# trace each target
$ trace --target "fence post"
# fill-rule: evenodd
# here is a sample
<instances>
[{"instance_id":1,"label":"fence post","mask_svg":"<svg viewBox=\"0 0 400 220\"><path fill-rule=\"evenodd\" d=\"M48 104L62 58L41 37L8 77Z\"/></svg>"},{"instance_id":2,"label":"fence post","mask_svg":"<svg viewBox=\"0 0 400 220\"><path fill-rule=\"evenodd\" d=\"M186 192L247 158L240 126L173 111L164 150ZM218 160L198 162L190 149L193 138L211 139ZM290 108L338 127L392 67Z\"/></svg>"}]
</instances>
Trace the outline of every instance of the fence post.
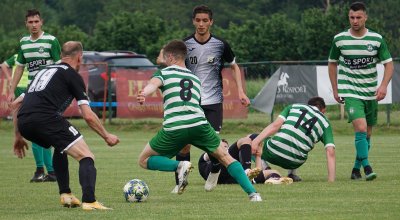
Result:
<instances>
[{"instance_id":1,"label":"fence post","mask_svg":"<svg viewBox=\"0 0 400 220\"><path fill-rule=\"evenodd\" d=\"M111 124L113 112L112 107L112 99L111 82L111 67L109 66L108 65L107 72L108 80L107 78L108 83L108 87L107 91L108 97L108 113L109 123Z\"/></svg>"}]
</instances>

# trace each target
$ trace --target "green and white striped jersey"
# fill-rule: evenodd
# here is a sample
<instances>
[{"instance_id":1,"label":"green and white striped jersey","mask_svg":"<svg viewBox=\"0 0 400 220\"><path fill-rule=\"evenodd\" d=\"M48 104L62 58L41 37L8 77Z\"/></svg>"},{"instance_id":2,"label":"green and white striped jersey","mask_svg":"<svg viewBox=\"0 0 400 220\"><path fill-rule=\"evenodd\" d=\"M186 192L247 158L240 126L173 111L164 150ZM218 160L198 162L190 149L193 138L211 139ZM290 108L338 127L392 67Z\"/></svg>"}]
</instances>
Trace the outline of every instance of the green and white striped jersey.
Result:
<instances>
[{"instance_id":1,"label":"green and white striped jersey","mask_svg":"<svg viewBox=\"0 0 400 220\"><path fill-rule=\"evenodd\" d=\"M279 117L285 120L278 132L272 137L266 141L267 149L264 148L264 154L269 156L262 156L265 160L273 162L275 164L285 168L287 167L291 169L297 168L307 160L308 154L314 147L314 144L320 141L324 144L325 147L331 146L335 147L333 138L332 129L328 120L318 109L317 107L303 104L294 104L286 107L281 113Z\"/></svg>"},{"instance_id":2,"label":"green and white striped jersey","mask_svg":"<svg viewBox=\"0 0 400 220\"><path fill-rule=\"evenodd\" d=\"M57 38L47 33L43 32L41 36L37 40L32 40L30 35L22 37L20 41L20 46L17 59L15 64L26 66L29 72L28 78L30 83L38 71L40 70L41 66L44 66L60 62L61 48Z\"/></svg>"},{"instance_id":3,"label":"green and white striped jersey","mask_svg":"<svg viewBox=\"0 0 400 220\"><path fill-rule=\"evenodd\" d=\"M199 78L188 69L173 65L158 71L153 74L153 77L157 77L161 80L163 85L160 88L163 95L164 109L164 120L163 124L164 130L168 131L189 128L208 123L206 119L203 111L200 106L200 101L201 87Z\"/></svg>"},{"instance_id":4,"label":"green and white striped jersey","mask_svg":"<svg viewBox=\"0 0 400 220\"><path fill-rule=\"evenodd\" d=\"M339 33L335 36L333 40L329 56L329 62L338 62L338 92L340 97L349 97L358 98L364 100L372 100L376 98L375 94L377 86L377 70L376 65L380 62L383 64L390 62L392 59L386 43L382 36L379 34L368 30L364 36L360 37L355 37L351 35L350 30Z\"/></svg>"}]
</instances>

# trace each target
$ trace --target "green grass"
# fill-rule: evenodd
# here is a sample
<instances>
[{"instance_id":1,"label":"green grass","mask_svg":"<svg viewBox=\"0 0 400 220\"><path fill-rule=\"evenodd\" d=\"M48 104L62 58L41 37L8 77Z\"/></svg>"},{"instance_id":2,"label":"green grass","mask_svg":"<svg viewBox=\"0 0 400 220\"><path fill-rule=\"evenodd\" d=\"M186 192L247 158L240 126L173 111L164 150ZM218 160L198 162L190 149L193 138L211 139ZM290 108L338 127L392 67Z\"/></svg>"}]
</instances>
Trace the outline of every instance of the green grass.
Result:
<instances>
[{"instance_id":1,"label":"green grass","mask_svg":"<svg viewBox=\"0 0 400 220\"><path fill-rule=\"evenodd\" d=\"M400 164L400 135L398 112L393 114L397 123L390 127L380 123L374 131L370 160L379 178L371 182L361 181L353 181L349 179L354 157L353 133L349 124L344 121L332 120L335 135L337 163L337 181L333 183L326 183L327 174L325 154L321 144L317 144L306 163L298 170L298 174L303 178L303 182L285 186L255 185L256 189L261 193L264 201L260 203L250 203L238 185L219 185L213 192L207 193L203 190L204 182L195 168L189 178L190 184L183 195L173 195L169 193L174 186L173 173L149 171L140 168L137 164L138 155L146 143L160 126L160 119L136 120L114 120L112 125L106 125L109 130L120 136L121 143L113 148L107 147L101 138L85 126L83 120L72 120L80 129L96 157L97 179L96 193L98 200L115 209L108 212L85 212L79 209L66 209L59 206L58 188L56 183L28 183L34 171L34 163L32 153L28 152L27 157L21 160L12 155L12 126L9 121L0 121L0 130L2 138L0 140L1 170L0 193L0 219L206 219L376 219L400 219L400 173L398 168ZM271 119L263 114L252 113L247 120L225 120L222 136L232 142L250 132L260 131ZM146 181L150 189L150 196L148 201L138 204L125 203L122 193L122 188L127 181L134 178L139 178ZM70 158L71 189L80 198L81 194L78 178L78 163ZM192 160L196 168L200 151L194 148L192 152ZM287 172L278 168L283 173Z\"/></svg>"}]
</instances>

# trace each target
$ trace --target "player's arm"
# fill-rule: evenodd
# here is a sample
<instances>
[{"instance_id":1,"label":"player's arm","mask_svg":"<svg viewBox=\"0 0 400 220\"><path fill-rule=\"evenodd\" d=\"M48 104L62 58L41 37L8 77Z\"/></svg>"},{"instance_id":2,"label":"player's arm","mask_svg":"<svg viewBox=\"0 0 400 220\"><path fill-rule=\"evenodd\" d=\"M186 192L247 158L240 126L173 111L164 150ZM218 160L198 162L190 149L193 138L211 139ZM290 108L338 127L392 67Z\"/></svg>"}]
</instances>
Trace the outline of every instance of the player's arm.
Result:
<instances>
[{"instance_id":1,"label":"player's arm","mask_svg":"<svg viewBox=\"0 0 400 220\"><path fill-rule=\"evenodd\" d=\"M326 148L326 156L327 160L328 176L328 182L334 182L335 180L336 170L335 166L336 168L335 150L334 146L329 146L327 147Z\"/></svg>"},{"instance_id":2,"label":"player's arm","mask_svg":"<svg viewBox=\"0 0 400 220\"><path fill-rule=\"evenodd\" d=\"M384 76L382 81L376 92L376 98L378 102L386 97L387 90L387 87L389 83L392 78L394 69L394 66L392 61L391 61L384 64L383 64L385 68L384 69Z\"/></svg>"},{"instance_id":3,"label":"player's arm","mask_svg":"<svg viewBox=\"0 0 400 220\"><path fill-rule=\"evenodd\" d=\"M237 86L238 94L239 94L239 98L242 104L242 105L247 106L250 104L250 100L249 99L245 93L243 89L243 85L241 75L240 69L238 65L239 64L234 63L230 65L230 66L233 76L233 78Z\"/></svg>"},{"instance_id":4,"label":"player's arm","mask_svg":"<svg viewBox=\"0 0 400 220\"><path fill-rule=\"evenodd\" d=\"M276 133L280 128L283 124L285 120L281 117L279 116L276 120L267 126L252 142L252 154L253 154L257 157L261 157L263 147L261 143L262 143L264 139Z\"/></svg>"},{"instance_id":5,"label":"player's arm","mask_svg":"<svg viewBox=\"0 0 400 220\"><path fill-rule=\"evenodd\" d=\"M10 68L6 62L3 62L1 65L1 69L2 71L5 75L11 87L11 80L12 80Z\"/></svg>"},{"instance_id":6,"label":"player's arm","mask_svg":"<svg viewBox=\"0 0 400 220\"><path fill-rule=\"evenodd\" d=\"M11 103L15 98L14 92L21 78L23 73L24 67L23 65L17 65L17 66L14 72L12 79L10 90L11 91L8 98L8 101Z\"/></svg>"},{"instance_id":7,"label":"player's arm","mask_svg":"<svg viewBox=\"0 0 400 220\"><path fill-rule=\"evenodd\" d=\"M328 65L328 71L331 84L332 88L333 96L334 94L334 99L339 103L344 103L342 98L340 96L339 98L338 91L337 74L337 66L338 66L337 62L329 62Z\"/></svg>"},{"instance_id":8,"label":"player's arm","mask_svg":"<svg viewBox=\"0 0 400 220\"><path fill-rule=\"evenodd\" d=\"M145 87L144 89L139 91L137 96L137 100L139 104L143 104L145 101L145 97L152 94L161 86L162 86L162 80L157 77L153 77Z\"/></svg>"},{"instance_id":9,"label":"player's arm","mask_svg":"<svg viewBox=\"0 0 400 220\"><path fill-rule=\"evenodd\" d=\"M12 110L13 115L14 133L14 140L13 149L14 153L17 157L22 159L26 155L24 151L29 149L29 147L27 143L24 139L19 131L18 126L18 117L17 119L18 112L21 106L24 95L21 95L10 105Z\"/></svg>"},{"instance_id":10,"label":"player's arm","mask_svg":"<svg viewBox=\"0 0 400 220\"><path fill-rule=\"evenodd\" d=\"M113 146L120 142L117 136L110 133L106 131L106 130L97 116L91 109L87 102L86 104L80 104L79 106L81 111L82 116L88 125L98 134L102 137L109 146ZM79 104L79 100L78 103Z\"/></svg>"}]
</instances>

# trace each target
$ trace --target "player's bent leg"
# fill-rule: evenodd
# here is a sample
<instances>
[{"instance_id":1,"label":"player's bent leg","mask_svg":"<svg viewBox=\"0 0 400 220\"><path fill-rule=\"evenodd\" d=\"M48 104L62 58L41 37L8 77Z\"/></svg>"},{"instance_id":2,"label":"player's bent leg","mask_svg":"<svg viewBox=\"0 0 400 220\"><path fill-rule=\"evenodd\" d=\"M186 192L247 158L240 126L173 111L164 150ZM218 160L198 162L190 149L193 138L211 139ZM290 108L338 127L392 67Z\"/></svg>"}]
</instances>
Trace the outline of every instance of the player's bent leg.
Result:
<instances>
[{"instance_id":1,"label":"player's bent leg","mask_svg":"<svg viewBox=\"0 0 400 220\"><path fill-rule=\"evenodd\" d=\"M245 173L240 163L232 158L223 148L222 146L219 146L216 151L211 154L218 159L221 163L222 164L227 167L228 172L239 184L242 188L249 196L250 201L262 201L261 196L258 194Z\"/></svg>"},{"instance_id":2,"label":"player's bent leg","mask_svg":"<svg viewBox=\"0 0 400 220\"><path fill-rule=\"evenodd\" d=\"M139 156L138 163L142 168L147 169L148 169L147 166L148 160L151 156L156 155L160 155L152 149L149 144L148 142L145 147L142 151Z\"/></svg>"}]
</instances>

